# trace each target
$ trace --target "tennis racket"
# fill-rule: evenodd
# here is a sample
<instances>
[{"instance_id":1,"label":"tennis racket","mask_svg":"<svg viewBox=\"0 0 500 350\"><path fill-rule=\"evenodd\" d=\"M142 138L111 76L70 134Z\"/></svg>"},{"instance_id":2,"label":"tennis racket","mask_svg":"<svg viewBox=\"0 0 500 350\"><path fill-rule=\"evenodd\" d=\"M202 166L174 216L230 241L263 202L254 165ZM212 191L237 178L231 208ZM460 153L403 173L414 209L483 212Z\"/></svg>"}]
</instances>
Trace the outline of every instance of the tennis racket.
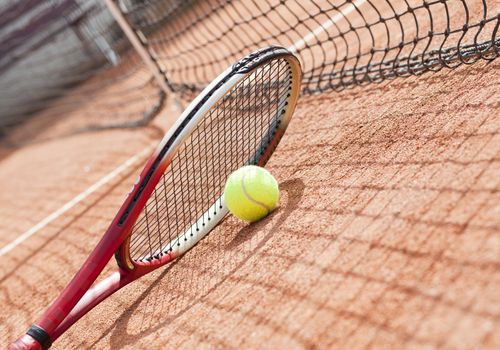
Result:
<instances>
[{"instance_id":1,"label":"tennis racket","mask_svg":"<svg viewBox=\"0 0 500 350\"><path fill-rule=\"evenodd\" d=\"M223 188L229 174L240 167L248 164L265 165L283 136L294 110L300 89L301 69L298 59L285 49L278 47L269 47L250 54L233 65L220 75L195 98L164 137L148 161L131 191L101 240L65 289L27 333L10 345L8 349L48 349L54 341L79 319L103 300L124 286L157 268L169 263L190 249L222 220L228 211L224 203ZM118 265L117 271L93 286L95 281L114 254Z\"/></svg>"}]
</instances>

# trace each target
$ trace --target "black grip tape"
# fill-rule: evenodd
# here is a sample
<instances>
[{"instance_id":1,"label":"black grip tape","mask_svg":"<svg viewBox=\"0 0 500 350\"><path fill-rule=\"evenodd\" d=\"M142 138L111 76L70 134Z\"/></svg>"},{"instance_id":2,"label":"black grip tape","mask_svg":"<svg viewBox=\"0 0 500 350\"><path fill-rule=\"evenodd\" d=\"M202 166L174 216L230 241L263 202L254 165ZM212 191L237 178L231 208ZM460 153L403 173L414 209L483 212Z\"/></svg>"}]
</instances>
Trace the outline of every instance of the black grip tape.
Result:
<instances>
[{"instance_id":1,"label":"black grip tape","mask_svg":"<svg viewBox=\"0 0 500 350\"><path fill-rule=\"evenodd\" d=\"M45 330L40 327L36 325L32 325L28 331L27 330L27 334L33 338L38 342L39 342L43 350L46 350L50 348L52 344L52 341L49 335Z\"/></svg>"}]
</instances>

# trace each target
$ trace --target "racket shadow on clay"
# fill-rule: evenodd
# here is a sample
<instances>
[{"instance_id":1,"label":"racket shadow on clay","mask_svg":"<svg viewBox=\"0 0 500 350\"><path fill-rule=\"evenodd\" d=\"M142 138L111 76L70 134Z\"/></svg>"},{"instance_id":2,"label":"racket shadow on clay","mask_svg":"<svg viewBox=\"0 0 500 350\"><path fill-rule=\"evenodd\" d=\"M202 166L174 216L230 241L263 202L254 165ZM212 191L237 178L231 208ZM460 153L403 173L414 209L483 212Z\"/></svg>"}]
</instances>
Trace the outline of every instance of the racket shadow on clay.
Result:
<instances>
[{"instance_id":1,"label":"racket shadow on clay","mask_svg":"<svg viewBox=\"0 0 500 350\"><path fill-rule=\"evenodd\" d=\"M275 235L297 208L303 197L305 186L302 180L297 178L285 181L280 184L280 189L283 195L279 207L263 220L250 224L243 223L231 217L226 218L216 229L199 244L197 249L180 258L165 269L116 320L113 324L104 331L89 347L94 348L111 333L109 348L118 350L124 346L133 346L140 339L155 333L173 322L198 304L203 303L206 298L229 280L234 281L234 276L248 261L251 257L262 252L271 238ZM207 257L203 250L212 251L213 256L208 257L214 266L221 266L228 262L237 260L230 269L221 276L221 268L216 274L206 270L200 262L206 261ZM143 324L139 333L129 334L126 330L131 329L128 325L136 319L150 319L152 314L158 318L148 325ZM192 280L176 285L179 279L176 275L187 269L191 270L193 266L198 266L202 273L184 277ZM80 343L77 347L87 347L86 343ZM186 296L184 301L178 296ZM214 247L219 248L215 252ZM227 235L228 230L231 234Z\"/></svg>"}]
</instances>

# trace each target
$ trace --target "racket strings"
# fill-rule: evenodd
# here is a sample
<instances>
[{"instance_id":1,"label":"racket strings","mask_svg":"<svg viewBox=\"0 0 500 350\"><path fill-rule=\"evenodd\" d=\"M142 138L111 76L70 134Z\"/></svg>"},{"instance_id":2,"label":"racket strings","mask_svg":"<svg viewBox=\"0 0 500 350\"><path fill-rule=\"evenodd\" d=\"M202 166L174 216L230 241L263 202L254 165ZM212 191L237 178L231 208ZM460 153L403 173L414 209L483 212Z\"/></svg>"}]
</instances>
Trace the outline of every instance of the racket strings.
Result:
<instances>
[{"instance_id":1,"label":"racket strings","mask_svg":"<svg viewBox=\"0 0 500 350\"><path fill-rule=\"evenodd\" d=\"M275 59L256 69L236 85L205 114L173 158L144 208L132 231L130 242L130 256L135 261L150 261L170 252L182 240L186 241L209 222L216 212L206 213L209 208L217 210L222 207L221 197L226 180L230 173L243 165L256 163L264 153L277 128L289 98L292 85L291 67L285 59Z\"/></svg>"},{"instance_id":2,"label":"racket strings","mask_svg":"<svg viewBox=\"0 0 500 350\"><path fill-rule=\"evenodd\" d=\"M194 187L196 191L199 188L203 189L206 187L202 186L195 186L197 185L196 183ZM184 196L185 192L182 192L181 199L184 202L186 202L186 198L184 198ZM206 181L211 182L213 182L213 178L207 177ZM215 166L218 164L208 162L207 165L208 166L212 165ZM158 223L155 228L162 227L163 229L162 224ZM146 227L146 231L151 232L151 227ZM164 213L158 213L157 211L157 218L163 214ZM159 240L161 240L162 235L160 234L156 236L158 236ZM181 179L181 187L183 187L184 186L182 178ZM214 142L212 141L214 140L210 139L206 141L209 142ZM188 208L193 208L192 204L191 206L188 206ZM162 246L160 241L160 251ZM187 237L184 237L184 240L187 240ZM206 223L204 222L201 224L203 225ZM176 169L173 169L174 173ZM165 207L166 210L169 207ZM191 212L186 213L189 215L190 213ZM208 220L210 220L210 217L208 217ZM148 243L150 239L148 237ZM198 226L196 229L198 230ZM204 178L200 179L203 180ZM202 197L205 198L205 196ZM156 207L158 207L157 204ZM158 219L157 222L159 222ZM175 195L175 190L174 193ZM192 237L192 232L191 235Z\"/></svg>"},{"instance_id":3,"label":"racket strings","mask_svg":"<svg viewBox=\"0 0 500 350\"><path fill-rule=\"evenodd\" d=\"M207 154L205 149L193 147L192 146L200 143L197 136L202 135L199 133L193 133L194 137L186 142L186 146L190 146L191 153L192 159L196 159L196 156L202 154L204 155L203 159L207 161L208 167L213 159L210 158L210 154ZM173 163L172 168L172 174L173 182L182 181L185 177L181 175L189 169L184 168L178 169L174 169L179 163ZM245 124L237 125L237 127L232 129L235 134L230 136L235 137L237 132L246 135L250 136L248 128L249 127L245 128ZM204 144L212 144L214 140L210 139L206 139L206 135L213 137L214 134L204 133L205 137L202 142ZM219 114L214 117L216 118L207 118L211 125L214 125L215 122L220 116L222 109L219 109ZM175 190L170 197L164 195L163 204L175 197ZM197 182L193 184L195 189L198 189L198 185L202 185L203 177L201 177ZM142 223L148 225L148 217L145 217ZM250 147L253 146L246 140L242 140ZM194 171L195 162L190 162L191 165ZM255 99L249 102L255 104L257 101ZM228 122L232 118L226 118L226 125ZM216 133L216 135L219 135L219 143L221 133ZM261 131L264 125L261 122ZM156 200L155 206L159 207ZM255 88L257 92L258 90L257 85ZM283 105L280 105L279 108L283 108ZM148 231L148 226L144 228ZM200 128L204 126L202 125L197 127ZM164 190L166 193L166 186ZM244 108L238 108L242 110ZM165 203L163 209L165 209ZM136 223L136 229L138 226ZM221 165L219 164L213 164L216 165ZM196 149L196 154L194 153ZM257 94L254 95L258 96ZM236 130L241 129L238 131Z\"/></svg>"},{"instance_id":4,"label":"racket strings","mask_svg":"<svg viewBox=\"0 0 500 350\"><path fill-rule=\"evenodd\" d=\"M157 211L156 216L158 225L152 228L149 224L148 226L149 220L148 216L145 219L146 226L144 229L145 232L152 232L159 227L163 228L158 219L165 213ZM215 167L219 166L211 159L206 156L204 166L208 167L212 166ZM200 188L204 188L201 186L204 179L202 176L197 183L192 184L196 192ZM213 136L216 134L207 134L211 136L208 140L207 138L205 143L210 144L214 143ZM179 173L178 169L172 167L172 174ZM187 199L182 196L186 193L182 191L181 199L184 203ZM158 198L156 195L155 200L155 208L158 208ZM181 187L184 187L183 181L184 177L180 177ZM214 179L210 178L205 179L210 183L212 183ZM163 206L162 210L167 210L168 208L167 206ZM156 236L161 241L162 234ZM243 143L249 144L247 140L243 139ZM190 164L193 168L196 166L194 162ZM147 235L148 239L148 244L151 239L149 235ZM172 196L170 197L165 197L168 201ZM213 170L208 173L214 174ZM173 193L175 198L175 187ZM249 134L244 132L244 136ZM168 215L164 218L168 220ZM208 198L206 195L202 198ZM284 106L280 105L280 109ZM194 206L189 206L187 207L191 208ZM188 237L184 237L185 241ZM162 245L160 241L160 248ZM207 205L205 202L205 208ZM167 201L163 201L164 203ZM163 188L166 189L166 187Z\"/></svg>"},{"instance_id":5,"label":"racket strings","mask_svg":"<svg viewBox=\"0 0 500 350\"><path fill-rule=\"evenodd\" d=\"M210 162L208 158L204 165L209 168L212 163L214 167L218 165ZM163 235L159 234L157 236L160 241L160 251L162 251L161 246L162 248L161 241L162 236ZM145 231L149 232L153 232L155 231L150 228L152 227L146 227ZM158 224L154 229L161 227L160 231L156 232L161 232L162 229L164 229L161 224ZM185 202L187 200L182 196L186 193L182 192L181 200ZM208 178L206 179L209 183L213 182L213 178ZM209 205L208 202L204 203L206 208ZM197 186L194 186L195 190L196 190L201 187ZM213 138L206 141L209 142L213 142ZM150 236L146 236L148 237L148 244L151 239ZM175 173L176 169L173 168L171 172ZM161 215L164 213L159 213L161 214L157 214L157 218ZM187 236L184 236L184 240L187 240ZM169 225L171 221L167 220L168 221L166 221ZM164 210L168 210L168 207L165 207ZM201 181L205 180L202 176ZM189 208L193 208L193 206L188 206ZM206 196L202 197L205 198L209 198ZM203 225L206 223L204 222L201 224ZM191 237L193 233L194 232L191 232ZM185 186L182 184L181 182L181 186ZM167 227L168 230L171 227ZM198 230L198 227L196 227L196 230ZM175 188L174 190L174 195L175 193ZM191 164L194 166L194 163ZM207 219L210 220L210 217ZM151 247L150 250L151 252Z\"/></svg>"}]
</instances>

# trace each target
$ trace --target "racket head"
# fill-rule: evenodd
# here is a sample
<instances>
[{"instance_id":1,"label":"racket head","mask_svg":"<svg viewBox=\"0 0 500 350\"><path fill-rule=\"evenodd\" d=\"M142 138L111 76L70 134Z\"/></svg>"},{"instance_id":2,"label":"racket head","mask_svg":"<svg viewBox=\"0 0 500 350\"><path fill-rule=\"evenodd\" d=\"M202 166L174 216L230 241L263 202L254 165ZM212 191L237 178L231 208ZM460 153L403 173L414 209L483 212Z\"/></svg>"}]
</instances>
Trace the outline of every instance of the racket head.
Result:
<instances>
[{"instance_id":1,"label":"racket head","mask_svg":"<svg viewBox=\"0 0 500 350\"><path fill-rule=\"evenodd\" d=\"M227 176L239 167L250 164L265 166L282 137L292 117L300 91L301 69L298 59L286 49L279 47L269 47L254 52L235 63L220 75L195 98L165 136L146 165L115 221L126 233L127 237L114 254L120 268L138 273L145 272L165 264L186 252L217 225L228 212L223 199L223 189Z\"/></svg>"}]
</instances>

